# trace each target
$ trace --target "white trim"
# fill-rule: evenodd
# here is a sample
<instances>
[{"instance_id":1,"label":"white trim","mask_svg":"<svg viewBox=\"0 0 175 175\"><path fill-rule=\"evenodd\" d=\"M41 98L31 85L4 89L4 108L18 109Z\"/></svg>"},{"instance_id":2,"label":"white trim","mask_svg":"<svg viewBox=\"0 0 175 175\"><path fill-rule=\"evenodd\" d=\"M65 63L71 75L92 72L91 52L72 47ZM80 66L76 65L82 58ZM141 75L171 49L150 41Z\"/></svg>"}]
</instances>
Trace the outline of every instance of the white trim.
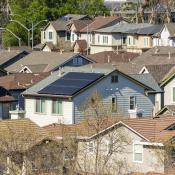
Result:
<instances>
[{"instance_id":1,"label":"white trim","mask_svg":"<svg viewBox=\"0 0 175 175\"><path fill-rule=\"evenodd\" d=\"M149 73L148 69L147 69L145 65L143 68L142 66L141 72L140 70L139 74ZM143 72L144 71L146 72Z\"/></svg>"},{"instance_id":2,"label":"white trim","mask_svg":"<svg viewBox=\"0 0 175 175\"><path fill-rule=\"evenodd\" d=\"M173 101L173 88L175 88L175 86L171 86L171 103L174 104L175 104L175 101Z\"/></svg>"},{"instance_id":3,"label":"white trim","mask_svg":"<svg viewBox=\"0 0 175 175\"><path fill-rule=\"evenodd\" d=\"M143 146L144 145L139 143L141 142L134 142L133 145L133 162L136 163L143 163L143 157L144 159L143 152L144 154L143 148L144 150ZM142 150L140 154L142 154L142 160L140 161L135 160L135 145L141 145L142 146Z\"/></svg>"},{"instance_id":4,"label":"white trim","mask_svg":"<svg viewBox=\"0 0 175 175\"><path fill-rule=\"evenodd\" d=\"M27 66L25 66L18 72L22 73L24 70L25 69L26 69L30 72L28 73L32 73L32 72Z\"/></svg>"}]
</instances>

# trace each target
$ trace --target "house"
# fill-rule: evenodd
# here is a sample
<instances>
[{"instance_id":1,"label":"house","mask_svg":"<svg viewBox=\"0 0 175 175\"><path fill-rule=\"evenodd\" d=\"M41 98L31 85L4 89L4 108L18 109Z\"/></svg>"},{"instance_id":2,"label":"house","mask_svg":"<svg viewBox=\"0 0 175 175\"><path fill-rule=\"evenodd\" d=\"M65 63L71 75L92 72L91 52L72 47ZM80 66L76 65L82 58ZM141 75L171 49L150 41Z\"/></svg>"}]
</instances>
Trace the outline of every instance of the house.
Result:
<instances>
[{"instance_id":1,"label":"house","mask_svg":"<svg viewBox=\"0 0 175 175\"><path fill-rule=\"evenodd\" d=\"M128 21L120 17L114 16L99 16L95 18L94 21L82 29L80 31L80 39L83 40L85 39L87 42L88 46L90 46L93 42L94 44L94 32L92 31L97 30L103 28L109 27L117 24L124 23L128 23Z\"/></svg>"},{"instance_id":2,"label":"house","mask_svg":"<svg viewBox=\"0 0 175 175\"><path fill-rule=\"evenodd\" d=\"M36 48L41 49L44 51L48 51L47 46L46 48L44 47L43 49L43 45L46 43L52 43L54 47L58 48L60 50L70 51L71 49L71 34L68 26L75 20L76 21L89 21L93 19L86 15L71 14L67 14L69 15L63 16L64 17L57 19L59 20L49 22L46 26L41 32L41 44Z\"/></svg>"},{"instance_id":3,"label":"house","mask_svg":"<svg viewBox=\"0 0 175 175\"><path fill-rule=\"evenodd\" d=\"M175 24L173 23L166 23L168 24L164 24L160 32L159 32L154 35L153 36L153 46L168 46L175 47Z\"/></svg>"},{"instance_id":4,"label":"house","mask_svg":"<svg viewBox=\"0 0 175 175\"><path fill-rule=\"evenodd\" d=\"M0 149L0 158L1 156L0 169L2 174L21 174L25 175L30 174L41 174L50 173L54 170L59 170L56 168L60 168L60 163L62 158L59 146L58 147L58 142L53 139L48 133L45 129L41 128L34 123L28 119L20 119L16 120L10 120L0 121L0 138L1 142ZM59 157L55 158L59 153ZM50 161L51 157L53 161Z\"/></svg>"},{"instance_id":5,"label":"house","mask_svg":"<svg viewBox=\"0 0 175 175\"><path fill-rule=\"evenodd\" d=\"M90 63L94 63L94 61L82 55L77 53L67 52L49 52L37 51L33 51L32 53L28 55L24 58L5 68L9 72L18 72L35 73L48 72L57 70L62 67L66 66L70 66L74 67L85 65Z\"/></svg>"},{"instance_id":6,"label":"house","mask_svg":"<svg viewBox=\"0 0 175 175\"><path fill-rule=\"evenodd\" d=\"M135 58L139 56L139 54L137 53L127 52L115 51L117 52L113 51L103 51L105 52L100 52L93 54L88 55L87 57L93 60L97 63L102 63L100 64L107 63L127 63L133 61Z\"/></svg>"},{"instance_id":7,"label":"house","mask_svg":"<svg viewBox=\"0 0 175 175\"><path fill-rule=\"evenodd\" d=\"M23 50L22 51L18 50L10 50L10 47L9 50L0 50L0 68L3 69L4 69L9 66L22 59L27 55L29 54L27 51Z\"/></svg>"},{"instance_id":8,"label":"house","mask_svg":"<svg viewBox=\"0 0 175 175\"><path fill-rule=\"evenodd\" d=\"M18 105L19 110L20 109L23 109L24 111L24 99L21 93L43 79L50 75L51 74L47 72L45 73L32 73L21 73L11 74L4 76L0 77L0 84L2 88L6 90L5 96L6 95L8 95L13 99L11 104L8 110L6 110L6 118L9 118L9 111L11 110L15 110ZM8 97L7 103L9 101L10 101ZM5 100L7 97L4 100L5 103ZM4 115L5 117L5 114Z\"/></svg>"},{"instance_id":9,"label":"house","mask_svg":"<svg viewBox=\"0 0 175 175\"><path fill-rule=\"evenodd\" d=\"M75 53L88 54L86 53L90 51L86 51L90 49L86 47L88 47L87 44L86 40L76 40L73 45L72 47L73 47L74 54Z\"/></svg>"},{"instance_id":10,"label":"house","mask_svg":"<svg viewBox=\"0 0 175 175\"><path fill-rule=\"evenodd\" d=\"M119 174L148 175L156 175L166 173L164 174L168 175L169 168L173 166L173 162L175 161L173 151L169 153L165 151L168 147L166 143L174 139L175 133L174 129L175 121L174 116L163 116L165 117L155 118L151 117L143 118L137 118L131 119L116 117L105 117L98 120L93 119L91 120L87 120L79 124L73 125L54 124L43 127L45 129L57 138L71 137L76 139L78 144L77 153L74 159L77 164L77 169L79 169L79 173L89 173L89 174L97 172L100 174ZM169 159L165 159L167 153L169 156ZM170 159L170 164L167 163Z\"/></svg>"},{"instance_id":11,"label":"house","mask_svg":"<svg viewBox=\"0 0 175 175\"><path fill-rule=\"evenodd\" d=\"M85 66L78 69L74 69L70 67L61 69L57 72L52 73L52 75L30 88L26 90L23 94L25 98L25 117L30 119L36 123L41 126L47 125L53 123L61 122L67 124L71 124L78 123L84 120L85 115L84 113L86 104L91 96L95 93L98 92L102 98L103 103L111 109L112 111L112 115L121 115L133 117L141 117L152 116L158 110L157 103L159 102L156 96L160 96L162 91L159 87L156 82L151 75L146 74L140 75L127 75L115 69L94 69L90 66Z\"/></svg>"},{"instance_id":12,"label":"house","mask_svg":"<svg viewBox=\"0 0 175 175\"><path fill-rule=\"evenodd\" d=\"M96 53L104 51L117 51L123 49L128 51L129 52L137 52L139 53L144 51L147 50L152 47L152 40L151 36L159 31L161 26L157 25L142 23L135 25L136 24L131 24L124 22L126 23L121 23L117 25L117 24L106 28L102 28L97 30L94 30L94 39L92 43L91 44L91 53Z\"/></svg>"}]
</instances>

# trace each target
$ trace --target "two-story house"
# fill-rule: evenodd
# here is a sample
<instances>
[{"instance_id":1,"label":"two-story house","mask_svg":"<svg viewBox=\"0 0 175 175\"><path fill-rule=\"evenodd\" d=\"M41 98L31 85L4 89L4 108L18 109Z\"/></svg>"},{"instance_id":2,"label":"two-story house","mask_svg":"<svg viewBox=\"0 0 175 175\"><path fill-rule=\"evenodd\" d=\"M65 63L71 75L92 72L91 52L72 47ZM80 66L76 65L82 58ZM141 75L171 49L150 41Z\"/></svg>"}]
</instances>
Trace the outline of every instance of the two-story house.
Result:
<instances>
[{"instance_id":1,"label":"two-story house","mask_svg":"<svg viewBox=\"0 0 175 175\"><path fill-rule=\"evenodd\" d=\"M175 47L175 23L166 23L168 24L164 24L160 32L159 32L154 35L153 36L153 46L168 46Z\"/></svg>"},{"instance_id":2,"label":"two-story house","mask_svg":"<svg viewBox=\"0 0 175 175\"><path fill-rule=\"evenodd\" d=\"M82 108L87 102L91 95L96 92L102 96L103 101L106 106L112 106L112 115L120 115L133 117L142 116L149 116L154 115L155 103L155 94L161 93L161 89L158 86L155 81L151 76L147 75L127 75L115 69L98 70L83 67L81 71L80 67L79 70L71 68L66 68L54 73L50 76L27 90L23 94L25 97L25 109L26 113L25 117L28 118L42 126L54 123L62 122L67 124L78 123L84 119L84 109Z\"/></svg>"}]
</instances>

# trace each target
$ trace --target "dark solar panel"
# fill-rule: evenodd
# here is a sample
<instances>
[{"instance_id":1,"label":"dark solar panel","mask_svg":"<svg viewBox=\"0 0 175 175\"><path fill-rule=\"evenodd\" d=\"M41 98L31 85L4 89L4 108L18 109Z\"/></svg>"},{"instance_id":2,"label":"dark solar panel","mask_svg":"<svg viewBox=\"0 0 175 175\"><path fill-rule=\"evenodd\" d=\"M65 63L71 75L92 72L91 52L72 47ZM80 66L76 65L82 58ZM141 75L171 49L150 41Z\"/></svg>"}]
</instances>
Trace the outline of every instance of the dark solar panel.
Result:
<instances>
[{"instance_id":1,"label":"dark solar panel","mask_svg":"<svg viewBox=\"0 0 175 175\"><path fill-rule=\"evenodd\" d=\"M98 79L103 76L103 74L97 73L85 73L75 72L72 72L68 73L64 76L57 80L51 84L47 86L38 92L40 94L45 94L62 95L72 95L74 94L85 87L89 85Z\"/></svg>"}]
</instances>

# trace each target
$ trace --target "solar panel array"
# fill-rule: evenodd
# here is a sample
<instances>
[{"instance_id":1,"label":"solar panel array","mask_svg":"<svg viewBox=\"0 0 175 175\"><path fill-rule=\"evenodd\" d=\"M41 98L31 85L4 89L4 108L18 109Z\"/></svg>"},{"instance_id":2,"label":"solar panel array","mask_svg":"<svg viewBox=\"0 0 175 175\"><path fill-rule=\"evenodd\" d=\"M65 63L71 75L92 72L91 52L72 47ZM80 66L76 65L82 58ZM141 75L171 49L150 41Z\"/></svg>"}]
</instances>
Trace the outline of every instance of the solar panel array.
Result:
<instances>
[{"instance_id":1,"label":"solar panel array","mask_svg":"<svg viewBox=\"0 0 175 175\"><path fill-rule=\"evenodd\" d=\"M96 73L90 73L74 72L70 72L68 73L54 82L44 88L37 93L41 94L45 94L60 95L67 95L71 96L73 95L82 89L93 83L95 81L104 76L104 74Z\"/></svg>"}]
</instances>

